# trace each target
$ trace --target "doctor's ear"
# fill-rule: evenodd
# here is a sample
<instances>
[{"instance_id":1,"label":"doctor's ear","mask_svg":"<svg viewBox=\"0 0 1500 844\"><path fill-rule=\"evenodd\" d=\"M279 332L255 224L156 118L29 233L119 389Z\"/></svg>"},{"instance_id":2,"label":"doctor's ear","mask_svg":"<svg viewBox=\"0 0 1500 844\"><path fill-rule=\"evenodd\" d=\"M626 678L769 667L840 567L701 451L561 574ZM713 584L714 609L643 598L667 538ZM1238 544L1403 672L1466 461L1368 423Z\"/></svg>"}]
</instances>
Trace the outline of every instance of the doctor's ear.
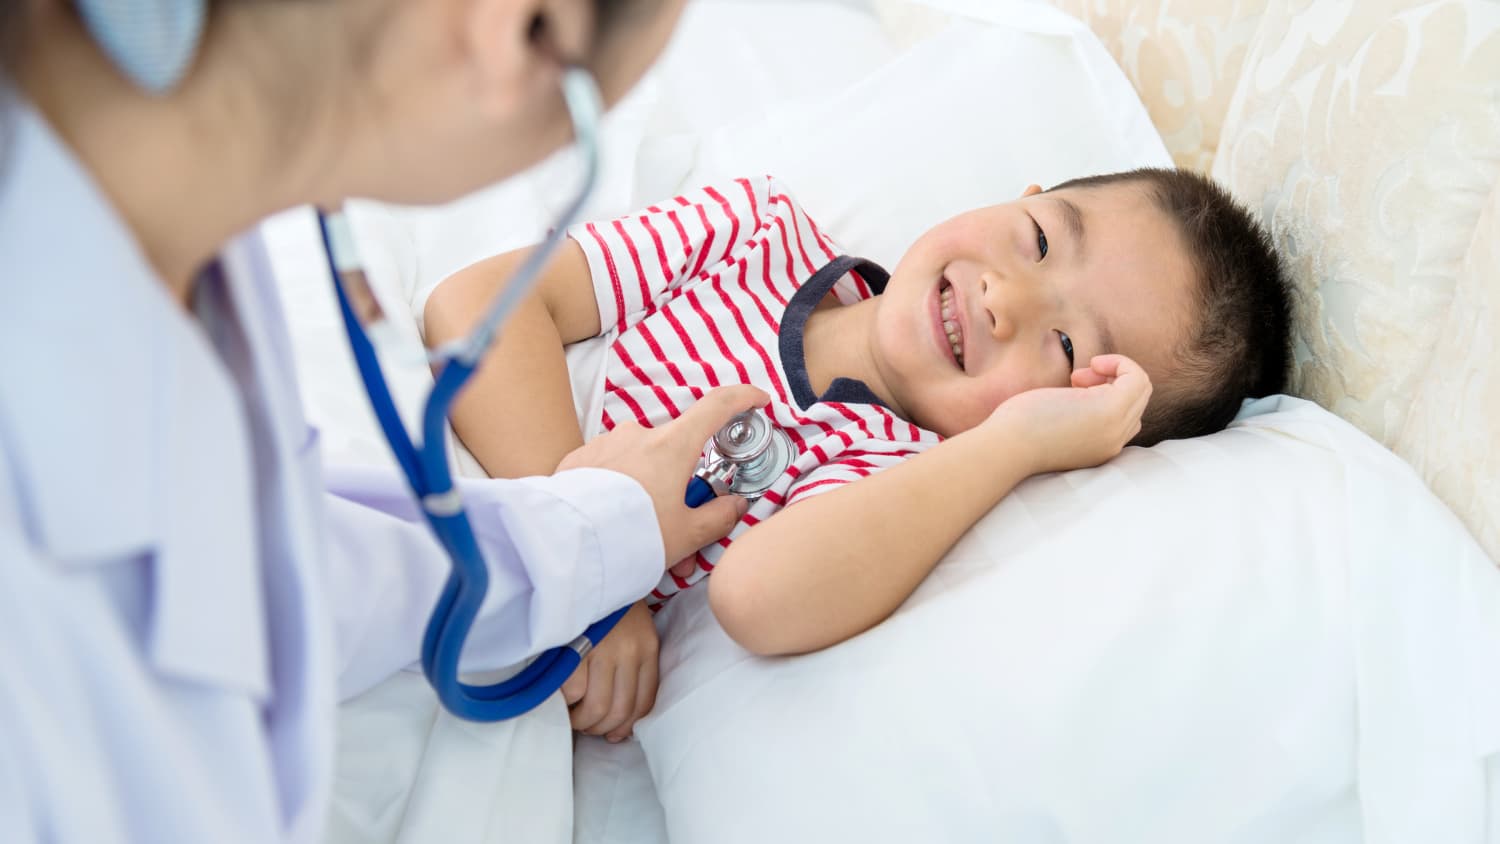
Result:
<instances>
[{"instance_id":1,"label":"doctor's ear","mask_svg":"<svg viewBox=\"0 0 1500 844\"><path fill-rule=\"evenodd\" d=\"M561 68L566 64L579 62L588 55L594 35L596 0L467 0L468 11L461 24L463 44L480 78L478 105L493 116L508 115L539 91L554 96Z\"/></svg>"}]
</instances>

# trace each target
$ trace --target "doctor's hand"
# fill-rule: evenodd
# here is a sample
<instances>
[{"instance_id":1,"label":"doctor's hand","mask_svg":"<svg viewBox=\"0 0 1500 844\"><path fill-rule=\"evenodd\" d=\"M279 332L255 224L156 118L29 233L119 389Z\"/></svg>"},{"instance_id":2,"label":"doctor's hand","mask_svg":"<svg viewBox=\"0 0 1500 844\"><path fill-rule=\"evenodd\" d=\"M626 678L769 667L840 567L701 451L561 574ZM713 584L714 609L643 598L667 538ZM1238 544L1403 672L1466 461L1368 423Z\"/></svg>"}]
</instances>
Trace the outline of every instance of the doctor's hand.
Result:
<instances>
[{"instance_id":1,"label":"doctor's hand","mask_svg":"<svg viewBox=\"0 0 1500 844\"><path fill-rule=\"evenodd\" d=\"M620 472L636 480L651 496L665 548L663 567L680 561L702 547L727 535L748 508L748 502L737 496L721 496L693 509L684 504L686 489L706 442L735 414L770 402L768 394L753 386L739 385L715 389L691 406L678 418L657 428L645 428L633 422L620 422L613 430L594 439L567 455L558 466L558 471L592 466Z\"/></svg>"},{"instance_id":2,"label":"doctor's hand","mask_svg":"<svg viewBox=\"0 0 1500 844\"><path fill-rule=\"evenodd\" d=\"M1142 417L1152 392L1150 377L1138 364L1124 355L1095 355L1088 367L1072 371L1071 387L1035 389L1012 396L997 408L984 425L1006 425L1018 441L1027 443L1031 474L1097 466L1115 457L1140 431Z\"/></svg>"},{"instance_id":3,"label":"doctor's hand","mask_svg":"<svg viewBox=\"0 0 1500 844\"><path fill-rule=\"evenodd\" d=\"M602 735L612 742L619 742L630 736L635 722L649 713L654 705L658 684L658 635L645 601L635 603L605 638L592 649L561 688L564 697L570 708L570 719L573 730L590 735Z\"/></svg>"}]
</instances>

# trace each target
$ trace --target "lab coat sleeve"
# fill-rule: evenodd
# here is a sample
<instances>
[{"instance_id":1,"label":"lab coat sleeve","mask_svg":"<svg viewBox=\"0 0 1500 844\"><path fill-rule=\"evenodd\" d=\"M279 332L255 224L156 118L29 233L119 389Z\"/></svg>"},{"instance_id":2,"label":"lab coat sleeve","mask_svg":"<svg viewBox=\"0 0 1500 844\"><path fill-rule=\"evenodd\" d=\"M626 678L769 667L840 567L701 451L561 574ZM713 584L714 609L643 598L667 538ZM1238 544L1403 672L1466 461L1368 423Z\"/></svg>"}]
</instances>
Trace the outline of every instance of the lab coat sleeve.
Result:
<instances>
[{"instance_id":1,"label":"lab coat sleeve","mask_svg":"<svg viewBox=\"0 0 1500 844\"><path fill-rule=\"evenodd\" d=\"M463 671L486 671L513 665L538 652L572 640L592 622L644 596L661 578L665 554L651 498L637 483L622 474L600 469L577 469L538 479L460 481L467 512L490 569L489 591L468 640L461 665ZM351 698L418 660L427 620L450 570L449 559L421 516L403 479L381 469L329 467L325 472L329 602L335 610L342 698Z\"/></svg>"}]
</instances>

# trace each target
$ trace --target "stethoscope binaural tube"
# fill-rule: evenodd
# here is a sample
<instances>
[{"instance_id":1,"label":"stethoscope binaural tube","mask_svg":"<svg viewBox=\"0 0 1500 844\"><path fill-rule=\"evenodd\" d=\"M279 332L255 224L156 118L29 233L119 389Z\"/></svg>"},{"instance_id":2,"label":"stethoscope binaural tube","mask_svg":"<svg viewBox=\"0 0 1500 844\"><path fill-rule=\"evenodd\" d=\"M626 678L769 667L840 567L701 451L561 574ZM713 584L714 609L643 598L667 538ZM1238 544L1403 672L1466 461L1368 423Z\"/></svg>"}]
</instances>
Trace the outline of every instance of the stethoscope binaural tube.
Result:
<instances>
[{"instance_id":1,"label":"stethoscope binaural tube","mask_svg":"<svg viewBox=\"0 0 1500 844\"><path fill-rule=\"evenodd\" d=\"M585 170L581 185L540 246L534 249L470 335L432 352L432 363L440 367L424 410L421 445L413 444L397 411L374 349L342 280L362 275L342 213L318 215L326 256L354 356L380 426L431 527L451 557L452 567L427 626L422 649L423 671L443 706L456 716L475 721L499 721L525 713L553 694L630 607L626 606L593 624L570 644L544 652L518 674L502 682L483 686L463 683L457 674L463 647L488 590L488 570L451 475L446 449L448 411L461 388L477 367L507 316L532 288L549 258L576 219L596 182L599 163L598 127L603 108L597 85L585 69L570 67L563 72L562 88Z\"/></svg>"}]
</instances>

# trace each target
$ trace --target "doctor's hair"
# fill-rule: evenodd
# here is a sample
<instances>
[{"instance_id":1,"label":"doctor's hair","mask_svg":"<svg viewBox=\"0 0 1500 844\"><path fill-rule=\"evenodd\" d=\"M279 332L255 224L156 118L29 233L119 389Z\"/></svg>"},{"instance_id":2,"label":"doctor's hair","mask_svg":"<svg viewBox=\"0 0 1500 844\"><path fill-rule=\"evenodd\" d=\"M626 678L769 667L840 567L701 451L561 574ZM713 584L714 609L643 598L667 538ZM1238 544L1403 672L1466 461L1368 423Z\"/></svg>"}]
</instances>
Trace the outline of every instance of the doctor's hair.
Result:
<instances>
[{"instance_id":1,"label":"doctor's hair","mask_svg":"<svg viewBox=\"0 0 1500 844\"><path fill-rule=\"evenodd\" d=\"M661 0L593 0L595 41L604 38L613 31L653 20L661 4Z\"/></svg>"},{"instance_id":2,"label":"doctor's hair","mask_svg":"<svg viewBox=\"0 0 1500 844\"><path fill-rule=\"evenodd\" d=\"M0 87L10 88L9 80L19 63L24 44L23 35L28 19L29 3L22 0L3 0L0 4Z\"/></svg>"},{"instance_id":3,"label":"doctor's hair","mask_svg":"<svg viewBox=\"0 0 1500 844\"><path fill-rule=\"evenodd\" d=\"M16 87L12 80L21 59L21 52L24 47L23 35L28 19L29 3L22 0L0 0L0 180L8 176L12 135L15 125L14 101L17 96Z\"/></svg>"},{"instance_id":4,"label":"doctor's hair","mask_svg":"<svg viewBox=\"0 0 1500 844\"><path fill-rule=\"evenodd\" d=\"M1223 188L1203 175L1183 169L1143 168L1135 170L1071 180L1050 189L1083 189L1123 183L1140 185L1158 209L1172 221L1197 277L1193 319L1167 373L1153 373L1153 393L1133 445L1149 446L1166 439L1198 437L1221 430L1236 416L1245 398L1258 398L1286 391L1291 362L1291 285L1267 230Z\"/></svg>"}]
</instances>

